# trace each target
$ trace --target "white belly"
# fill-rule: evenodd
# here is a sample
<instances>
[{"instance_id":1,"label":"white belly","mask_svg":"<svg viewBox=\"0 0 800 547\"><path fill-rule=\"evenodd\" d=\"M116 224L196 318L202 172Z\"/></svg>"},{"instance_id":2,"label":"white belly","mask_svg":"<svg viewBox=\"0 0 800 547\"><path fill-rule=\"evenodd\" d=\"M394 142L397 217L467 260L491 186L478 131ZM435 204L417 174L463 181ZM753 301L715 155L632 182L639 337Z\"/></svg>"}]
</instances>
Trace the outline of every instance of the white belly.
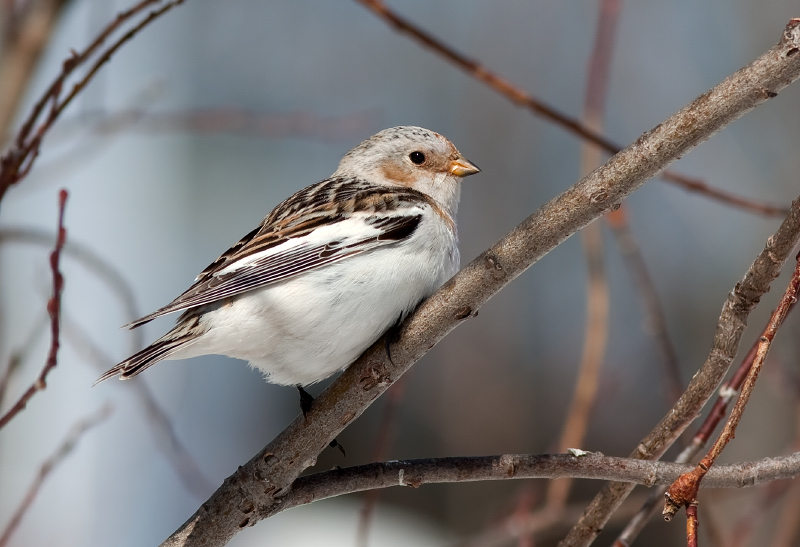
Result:
<instances>
[{"instance_id":1,"label":"white belly","mask_svg":"<svg viewBox=\"0 0 800 547\"><path fill-rule=\"evenodd\" d=\"M202 321L209 329L195 343L169 358L177 359L206 354L220 354L246 360L266 374L267 381L285 385L314 383L327 377L350 364L403 315L407 314L422 300L431 294L457 271L459 260L456 237L443 223L428 221L421 224L412 237L403 242L353 256L275 284L240 295L231 302L203 315Z\"/></svg>"}]
</instances>

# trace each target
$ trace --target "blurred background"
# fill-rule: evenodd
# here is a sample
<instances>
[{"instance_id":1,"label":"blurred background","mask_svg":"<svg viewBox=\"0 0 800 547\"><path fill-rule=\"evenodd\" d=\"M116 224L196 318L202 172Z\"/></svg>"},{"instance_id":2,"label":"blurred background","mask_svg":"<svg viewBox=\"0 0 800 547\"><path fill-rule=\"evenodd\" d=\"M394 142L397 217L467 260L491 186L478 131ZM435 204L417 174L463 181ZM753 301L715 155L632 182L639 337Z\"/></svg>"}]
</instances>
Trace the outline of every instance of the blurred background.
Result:
<instances>
[{"instance_id":1,"label":"blurred background","mask_svg":"<svg viewBox=\"0 0 800 547\"><path fill-rule=\"evenodd\" d=\"M466 180L458 220L464 265L534 211L580 178L581 143L575 136L519 107L401 34L353 0L187 0L126 44L65 113L45 140L31 175L6 194L0 215L0 376L16 355L22 364L10 377L1 411L6 411L41 371L50 342L45 306L52 286L48 258L56 228L58 189L69 189L66 217L70 248L65 252L62 351L44 390L0 434L0 529L5 527L43 463L75 423L111 403L112 416L85 434L44 483L8 545L140 546L160 544L224 481L298 415L297 390L267 384L243 362L215 356L163 363L130 382L110 381L91 388L100 373L170 328L174 317L161 318L132 333L118 327L168 302L186 288L197 274L290 194L333 173L343 153L384 127L422 125L445 135L484 172ZM587 266L580 237L573 237L535 265L431 351L405 378L338 437L348 455L327 449L311 472L387 459L556 452L572 396L585 337ZM789 0L623 1L614 38L604 133L625 145L776 43L789 17L800 16L797 3ZM515 538L512 524L545 504L548 481L507 481L381 491L366 541L357 538L365 496L353 495L285 512L239 534L230 545L534 545L552 545L565 534L601 483L576 481L560 519L531 537ZM625 201L630 224L663 305L668 332L677 354L683 387L706 358L722 303L781 219L751 214L654 179ZM598 15L599 0L389 0L391 8L540 99L574 117L581 116ZM672 404L664 367L638 291L611 231L602 225L603 254L610 298L607 347L582 449L626 456ZM693 152L673 167L730 192L786 206L800 193L800 87L794 85ZM723 461L732 462L790 453L798 440L798 317L790 317L777 339L753 401ZM84 48L128 1L73 0L65 2L8 131L12 135L72 50ZM784 497L763 489L701 492L701 531L754 546L768 544L796 485ZM636 544L677 545L685 542L682 516L670 525L656 518ZM742 347L749 347L786 285L785 274L752 316ZM610 545L625 519L615 517L596 545ZM22 12L37 1L9 0L4 13Z\"/></svg>"}]
</instances>

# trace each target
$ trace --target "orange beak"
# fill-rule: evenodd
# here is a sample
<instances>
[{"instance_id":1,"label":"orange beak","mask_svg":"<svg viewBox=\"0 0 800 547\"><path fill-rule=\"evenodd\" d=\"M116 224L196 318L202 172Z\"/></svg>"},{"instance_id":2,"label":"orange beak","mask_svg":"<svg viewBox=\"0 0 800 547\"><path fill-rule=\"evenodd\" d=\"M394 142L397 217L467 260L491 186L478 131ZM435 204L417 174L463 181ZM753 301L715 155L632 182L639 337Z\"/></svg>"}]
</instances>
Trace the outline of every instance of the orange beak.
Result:
<instances>
[{"instance_id":1,"label":"orange beak","mask_svg":"<svg viewBox=\"0 0 800 547\"><path fill-rule=\"evenodd\" d=\"M477 166L459 155L458 157L449 164L448 168L449 174L459 177L464 177L478 173L481 171Z\"/></svg>"}]
</instances>

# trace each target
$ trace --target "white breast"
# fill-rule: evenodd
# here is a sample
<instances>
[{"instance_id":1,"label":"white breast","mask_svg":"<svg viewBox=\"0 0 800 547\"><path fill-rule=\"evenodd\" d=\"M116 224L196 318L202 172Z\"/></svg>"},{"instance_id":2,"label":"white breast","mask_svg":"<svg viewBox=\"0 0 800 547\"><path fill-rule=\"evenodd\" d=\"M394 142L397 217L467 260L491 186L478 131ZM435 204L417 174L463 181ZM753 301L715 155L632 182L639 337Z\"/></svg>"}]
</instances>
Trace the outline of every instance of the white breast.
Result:
<instances>
[{"instance_id":1,"label":"white breast","mask_svg":"<svg viewBox=\"0 0 800 547\"><path fill-rule=\"evenodd\" d=\"M445 221L429 208L416 231L406 240L347 258L341 261L309 271L281 282L240 295L224 307L207 313L202 318L210 329L193 345L171 357L178 359L210 353L222 354L246 360L264 372L270 382L287 385L314 383L347 366L400 318L431 294L457 271L459 263L456 235Z\"/></svg>"}]
</instances>

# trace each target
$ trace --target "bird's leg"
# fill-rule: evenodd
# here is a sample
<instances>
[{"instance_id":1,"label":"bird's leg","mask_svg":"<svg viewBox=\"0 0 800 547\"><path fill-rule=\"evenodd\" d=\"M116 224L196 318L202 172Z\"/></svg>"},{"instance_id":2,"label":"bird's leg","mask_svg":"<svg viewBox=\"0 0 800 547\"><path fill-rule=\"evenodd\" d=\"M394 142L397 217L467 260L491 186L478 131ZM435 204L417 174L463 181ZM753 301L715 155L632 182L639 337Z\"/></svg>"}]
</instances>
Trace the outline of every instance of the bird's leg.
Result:
<instances>
[{"instance_id":1,"label":"bird's leg","mask_svg":"<svg viewBox=\"0 0 800 547\"><path fill-rule=\"evenodd\" d=\"M301 411L303 412L304 418L307 417L307 414L310 410L314 400L314 398L307 392L304 389L301 385L296 385L299 392L300 399L300 403Z\"/></svg>"},{"instance_id":2,"label":"bird's leg","mask_svg":"<svg viewBox=\"0 0 800 547\"><path fill-rule=\"evenodd\" d=\"M301 385L296 385L300 396L300 405L304 418L307 418L307 414L311 409L314 399ZM335 439L329 443L329 447L334 448L338 448L345 457L346 455L344 447Z\"/></svg>"},{"instance_id":3,"label":"bird's leg","mask_svg":"<svg viewBox=\"0 0 800 547\"><path fill-rule=\"evenodd\" d=\"M391 354L391 344L395 342L399 338L400 328L402 324L403 314L401 313L398 317L395 323L386 331L385 344L385 349L387 357L392 365L394 364Z\"/></svg>"}]
</instances>

